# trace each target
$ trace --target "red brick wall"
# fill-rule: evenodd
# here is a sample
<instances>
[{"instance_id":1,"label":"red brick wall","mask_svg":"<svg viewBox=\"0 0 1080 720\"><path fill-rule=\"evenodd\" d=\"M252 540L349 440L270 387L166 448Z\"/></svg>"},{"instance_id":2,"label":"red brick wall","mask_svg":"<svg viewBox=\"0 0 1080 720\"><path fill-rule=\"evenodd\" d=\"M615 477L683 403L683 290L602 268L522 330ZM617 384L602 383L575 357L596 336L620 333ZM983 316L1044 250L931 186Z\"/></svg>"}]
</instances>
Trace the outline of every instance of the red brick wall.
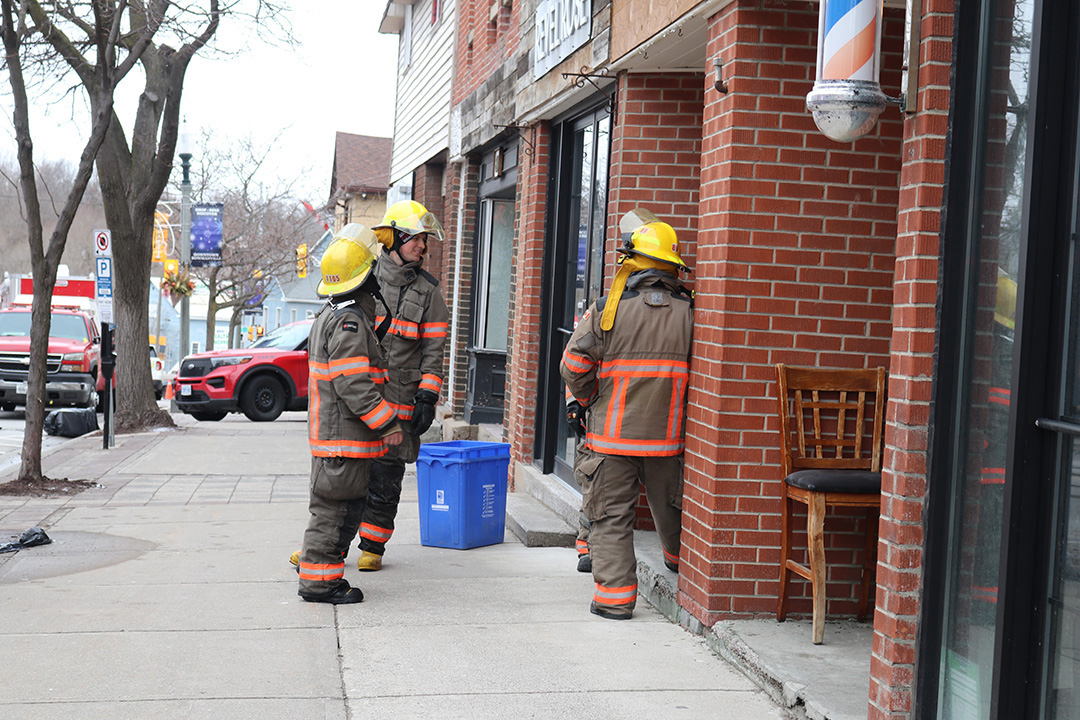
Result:
<instances>
[{"instance_id":1,"label":"red brick wall","mask_svg":"<svg viewBox=\"0 0 1080 720\"><path fill-rule=\"evenodd\" d=\"M869 719L910 720L921 576L923 533L922 520L927 468L927 429L929 422L935 336L940 223L943 194L945 146L950 94L954 1L950 0L926 0L921 21L917 113L905 122L900 190L891 353L882 512L880 530L874 640L872 653Z\"/></svg>"},{"instance_id":2,"label":"red brick wall","mask_svg":"<svg viewBox=\"0 0 1080 720\"><path fill-rule=\"evenodd\" d=\"M442 290L451 314L451 340L454 350L448 361L455 360L452 376L448 371L444 398L450 405L456 417L460 417L464 411L468 358L466 350L469 340L476 218L476 200L480 165L471 159L467 159L462 163L453 163L446 170L446 210L444 226L447 236L440 277Z\"/></svg>"},{"instance_id":3,"label":"red brick wall","mask_svg":"<svg viewBox=\"0 0 1080 720\"><path fill-rule=\"evenodd\" d=\"M834 367L870 367L888 364L891 331L894 257L902 124L896 110L886 110L872 134L853 143L838 144L819 133L804 105L815 75L817 5L738 0L710 19L709 58L720 56L729 93L720 95L706 78L696 279L695 342L688 413L680 603L705 624L712 625L721 615L750 616L775 614L779 572L780 482L774 363ZM863 526L852 514L830 514L826 521L826 555L829 566L829 614L852 614L856 606ZM891 95L897 92L903 24L900 12L886 13L883 86ZM792 613L810 612L808 584L794 583Z\"/></svg>"},{"instance_id":4,"label":"red brick wall","mask_svg":"<svg viewBox=\"0 0 1080 720\"><path fill-rule=\"evenodd\" d=\"M542 273L545 245L545 224L551 140L550 126L542 121L524 132L534 148L532 154L522 153L518 169L517 222L517 236L512 259L511 271L513 292L510 305L511 322L507 363L507 406L504 413L504 422L511 445L512 462L532 463L535 434L537 382L539 376L542 293Z\"/></svg>"},{"instance_id":5,"label":"red brick wall","mask_svg":"<svg viewBox=\"0 0 1080 720\"><path fill-rule=\"evenodd\" d=\"M427 163L415 169L413 179L413 199L419 202L442 223L447 222L445 193L447 192L447 182L446 166L440 163ZM440 279L445 297L447 291L445 270L443 261L445 256L450 257L446 252L445 243L451 240L448 236L442 243L429 243L423 268Z\"/></svg>"},{"instance_id":6,"label":"red brick wall","mask_svg":"<svg viewBox=\"0 0 1080 720\"><path fill-rule=\"evenodd\" d=\"M617 268L614 263L617 230L622 215L638 206L651 210L676 230L683 259L693 270L695 266L700 175L703 95L703 75L694 73L668 74L625 74L620 77L617 97L619 102L612 136L608 204L608 241L605 286L609 287ZM643 490L638 504L636 525L640 530L654 528ZM689 287L693 287L695 272L682 275Z\"/></svg>"},{"instance_id":7,"label":"red brick wall","mask_svg":"<svg viewBox=\"0 0 1080 720\"><path fill-rule=\"evenodd\" d=\"M519 42L521 2L516 2L509 6L499 2L495 21L490 20L491 0L458 0L458 28L455 75L452 103L456 105L476 90L506 61L516 54Z\"/></svg>"}]
</instances>

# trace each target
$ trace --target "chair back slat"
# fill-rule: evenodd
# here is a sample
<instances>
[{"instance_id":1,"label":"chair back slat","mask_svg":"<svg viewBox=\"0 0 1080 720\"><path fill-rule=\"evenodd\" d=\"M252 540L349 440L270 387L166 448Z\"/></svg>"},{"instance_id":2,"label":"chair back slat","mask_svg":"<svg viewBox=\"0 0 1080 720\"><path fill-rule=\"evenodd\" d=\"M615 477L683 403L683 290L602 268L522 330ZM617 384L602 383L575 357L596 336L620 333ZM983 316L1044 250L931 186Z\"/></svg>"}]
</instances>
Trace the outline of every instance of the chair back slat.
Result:
<instances>
[{"instance_id":1,"label":"chair back slat","mask_svg":"<svg viewBox=\"0 0 1080 720\"><path fill-rule=\"evenodd\" d=\"M789 366L777 364L780 430L782 438L782 458L785 476L798 469L811 468L859 469L881 471L886 372L884 368L862 369L825 369Z\"/></svg>"}]
</instances>

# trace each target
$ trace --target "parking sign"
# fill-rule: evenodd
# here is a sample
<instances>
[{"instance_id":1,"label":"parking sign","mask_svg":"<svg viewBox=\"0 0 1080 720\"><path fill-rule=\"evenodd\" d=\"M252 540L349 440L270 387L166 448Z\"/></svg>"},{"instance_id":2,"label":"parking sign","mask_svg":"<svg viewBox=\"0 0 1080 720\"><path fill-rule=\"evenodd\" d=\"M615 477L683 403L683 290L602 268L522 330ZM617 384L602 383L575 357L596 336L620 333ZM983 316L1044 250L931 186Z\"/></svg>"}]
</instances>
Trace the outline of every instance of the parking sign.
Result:
<instances>
[{"instance_id":1,"label":"parking sign","mask_svg":"<svg viewBox=\"0 0 1080 720\"><path fill-rule=\"evenodd\" d=\"M96 272L96 298L99 318L100 322L113 323L112 281L112 257L97 257L95 262Z\"/></svg>"}]
</instances>

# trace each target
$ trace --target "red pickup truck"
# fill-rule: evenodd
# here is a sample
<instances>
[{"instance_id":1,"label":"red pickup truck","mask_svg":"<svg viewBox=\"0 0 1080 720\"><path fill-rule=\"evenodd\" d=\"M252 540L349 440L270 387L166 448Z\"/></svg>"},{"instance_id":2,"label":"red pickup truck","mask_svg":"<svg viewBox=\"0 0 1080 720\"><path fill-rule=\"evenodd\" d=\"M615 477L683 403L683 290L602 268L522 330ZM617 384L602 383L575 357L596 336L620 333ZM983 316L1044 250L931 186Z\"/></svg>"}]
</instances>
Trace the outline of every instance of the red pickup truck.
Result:
<instances>
[{"instance_id":1,"label":"red pickup truck","mask_svg":"<svg viewBox=\"0 0 1080 720\"><path fill-rule=\"evenodd\" d=\"M100 337L97 325L89 314L77 309L53 308L48 350L46 389L46 405L53 407L97 407L99 392L104 390L104 378L99 374L100 354ZM0 410L9 411L26 404L30 346L31 311L29 307L19 306L0 310Z\"/></svg>"}]
</instances>

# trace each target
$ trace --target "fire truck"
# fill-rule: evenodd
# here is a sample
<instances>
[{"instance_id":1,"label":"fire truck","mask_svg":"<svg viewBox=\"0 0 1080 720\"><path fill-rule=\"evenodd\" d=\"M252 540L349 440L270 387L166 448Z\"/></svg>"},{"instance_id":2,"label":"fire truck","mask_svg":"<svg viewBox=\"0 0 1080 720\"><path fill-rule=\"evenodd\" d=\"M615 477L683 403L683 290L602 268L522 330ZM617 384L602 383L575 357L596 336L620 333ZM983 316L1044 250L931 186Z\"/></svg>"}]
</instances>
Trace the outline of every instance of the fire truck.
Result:
<instances>
[{"instance_id":1,"label":"fire truck","mask_svg":"<svg viewBox=\"0 0 1080 720\"><path fill-rule=\"evenodd\" d=\"M99 325L94 318L95 300L95 281L93 277L70 277L64 273L57 279L52 302L51 322L47 358L46 405L50 407L96 407L104 387L104 378L100 372L100 338ZM33 281L30 275L8 274L0 285L0 410L9 411L26 404L30 348L31 310L33 298Z\"/></svg>"}]
</instances>

